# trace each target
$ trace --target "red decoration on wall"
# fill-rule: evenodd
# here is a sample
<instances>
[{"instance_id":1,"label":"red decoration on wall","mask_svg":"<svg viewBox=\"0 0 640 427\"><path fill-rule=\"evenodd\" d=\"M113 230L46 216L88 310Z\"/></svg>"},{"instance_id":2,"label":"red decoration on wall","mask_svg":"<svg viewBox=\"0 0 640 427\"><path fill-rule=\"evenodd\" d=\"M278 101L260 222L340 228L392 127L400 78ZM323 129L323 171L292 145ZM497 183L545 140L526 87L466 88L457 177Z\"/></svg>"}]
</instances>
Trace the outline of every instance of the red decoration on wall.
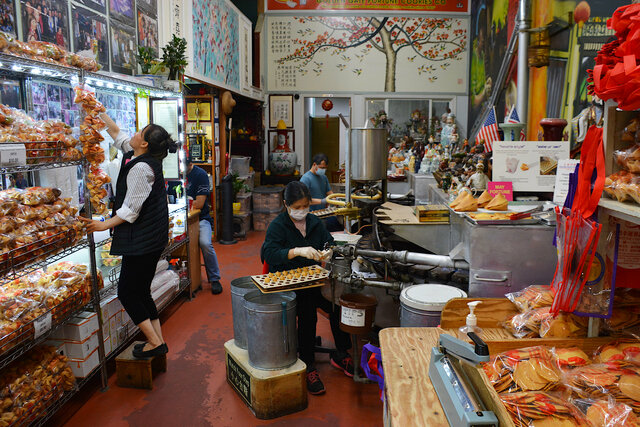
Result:
<instances>
[{"instance_id":1,"label":"red decoration on wall","mask_svg":"<svg viewBox=\"0 0 640 427\"><path fill-rule=\"evenodd\" d=\"M325 99L322 103L321 105L324 111L329 111L333 108L333 104L331 100L327 99Z\"/></svg>"}]
</instances>

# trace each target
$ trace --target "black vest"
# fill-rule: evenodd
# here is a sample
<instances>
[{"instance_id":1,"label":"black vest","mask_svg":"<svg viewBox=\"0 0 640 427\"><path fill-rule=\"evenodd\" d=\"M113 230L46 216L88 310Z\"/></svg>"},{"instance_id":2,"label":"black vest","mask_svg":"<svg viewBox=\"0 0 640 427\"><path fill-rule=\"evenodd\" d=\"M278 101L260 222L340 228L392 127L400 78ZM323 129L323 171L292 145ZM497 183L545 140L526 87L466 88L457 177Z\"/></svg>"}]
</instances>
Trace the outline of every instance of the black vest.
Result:
<instances>
[{"instance_id":1,"label":"black vest","mask_svg":"<svg viewBox=\"0 0 640 427\"><path fill-rule=\"evenodd\" d=\"M132 151L124 155L116 185L116 197L112 216L116 216L116 211L122 206L127 192L127 176L132 167L139 162L147 163L153 170L155 177L150 194L143 204L138 217L133 223L125 222L114 228L111 255L140 255L164 249L168 242L169 220L167 198L164 179L162 171L162 163L147 153L127 162L134 155Z\"/></svg>"}]
</instances>

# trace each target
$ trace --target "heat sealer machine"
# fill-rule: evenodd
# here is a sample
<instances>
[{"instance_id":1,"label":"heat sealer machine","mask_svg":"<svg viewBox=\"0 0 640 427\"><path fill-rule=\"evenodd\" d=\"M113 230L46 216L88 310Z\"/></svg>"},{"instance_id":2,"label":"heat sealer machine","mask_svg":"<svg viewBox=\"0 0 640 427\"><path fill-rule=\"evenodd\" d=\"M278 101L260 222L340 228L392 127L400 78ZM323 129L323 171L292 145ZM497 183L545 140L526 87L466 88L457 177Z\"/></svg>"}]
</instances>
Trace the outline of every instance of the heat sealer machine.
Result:
<instances>
[{"instance_id":1,"label":"heat sealer machine","mask_svg":"<svg viewBox=\"0 0 640 427\"><path fill-rule=\"evenodd\" d=\"M481 400L469 382L467 377L459 367L460 363L466 363L476 367L480 362L489 362L489 352L488 347L484 341L471 331L468 335L474 343L473 345L446 334L440 335L439 346L432 349L431 359L429 369L429 376L443 408L448 421L451 426L458 427L487 426L498 426L499 422L494 413L486 410Z\"/></svg>"}]
</instances>

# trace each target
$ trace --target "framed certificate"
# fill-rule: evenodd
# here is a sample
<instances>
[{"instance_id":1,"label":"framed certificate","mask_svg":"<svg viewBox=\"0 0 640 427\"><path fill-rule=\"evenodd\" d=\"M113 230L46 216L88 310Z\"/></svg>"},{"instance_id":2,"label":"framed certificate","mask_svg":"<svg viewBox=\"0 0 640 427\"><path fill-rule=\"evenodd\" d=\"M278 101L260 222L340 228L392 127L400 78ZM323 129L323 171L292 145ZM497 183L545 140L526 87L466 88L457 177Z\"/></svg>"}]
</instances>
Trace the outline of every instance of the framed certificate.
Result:
<instances>
[{"instance_id":1,"label":"framed certificate","mask_svg":"<svg viewBox=\"0 0 640 427\"><path fill-rule=\"evenodd\" d=\"M287 128L293 128L293 102L294 98L293 95L269 95L269 127L273 128L277 127L279 120L283 120Z\"/></svg>"}]
</instances>

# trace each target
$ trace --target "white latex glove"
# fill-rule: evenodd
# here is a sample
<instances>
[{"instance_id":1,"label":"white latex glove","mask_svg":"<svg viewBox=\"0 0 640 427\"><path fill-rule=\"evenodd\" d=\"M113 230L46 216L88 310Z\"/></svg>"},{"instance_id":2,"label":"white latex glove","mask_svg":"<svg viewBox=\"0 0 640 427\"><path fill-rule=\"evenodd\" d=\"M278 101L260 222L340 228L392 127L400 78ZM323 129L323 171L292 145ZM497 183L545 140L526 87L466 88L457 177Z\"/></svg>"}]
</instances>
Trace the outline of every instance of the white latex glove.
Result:
<instances>
[{"instance_id":1,"label":"white latex glove","mask_svg":"<svg viewBox=\"0 0 640 427\"><path fill-rule=\"evenodd\" d=\"M310 246L306 247L298 247L294 248L293 253L296 256L304 257L305 258L316 261L319 261L323 258L320 252L314 248Z\"/></svg>"},{"instance_id":2,"label":"white latex glove","mask_svg":"<svg viewBox=\"0 0 640 427\"><path fill-rule=\"evenodd\" d=\"M322 260L326 261L331 259L333 253L332 249L327 249L325 250L324 250L320 253L322 258Z\"/></svg>"}]
</instances>

